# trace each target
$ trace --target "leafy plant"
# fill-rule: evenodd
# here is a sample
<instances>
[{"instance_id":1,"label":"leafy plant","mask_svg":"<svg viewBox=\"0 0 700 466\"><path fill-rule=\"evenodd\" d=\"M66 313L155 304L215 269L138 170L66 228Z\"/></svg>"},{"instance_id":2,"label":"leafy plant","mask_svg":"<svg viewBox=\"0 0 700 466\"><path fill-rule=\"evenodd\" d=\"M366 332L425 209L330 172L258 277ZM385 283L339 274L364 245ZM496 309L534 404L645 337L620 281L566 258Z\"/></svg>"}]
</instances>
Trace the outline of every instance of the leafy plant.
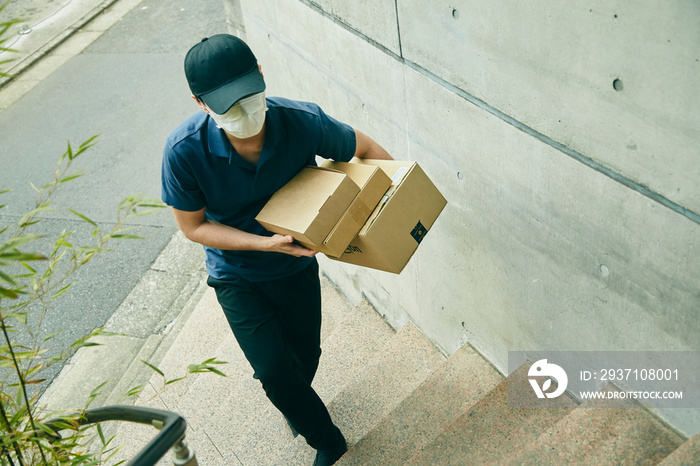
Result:
<instances>
[{"instance_id":1,"label":"leafy plant","mask_svg":"<svg viewBox=\"0 0 700 466\"><path fill-rule=\"evenodd\" d=\"M40 188L35 188L37 195L35 207L24 215L12 229L9 225L1 229L0 254L0 327L3 343L0 347L0 367L2 374L0 381L0 425L3 431L0 452L3 456L3 464L31 464L27 460L35 461L37 456L44 464L50 460L61 461L69 457L64 454L74 448L81 436L72 436L62 440L59 450L57 444L50 444L45 434L50 434L42 423L37 402L40 391L32 391L31 387L44 381L40 374L50 366L63 361L78 348L98 345L93 340L95 336L105 334L101 328L81 338L57 355L49 356L42 345L60 332L53 332L43 337L45 316L56 299L69 291L74 284L73 275L98 254L108 251L107 244L113 240L140 239L127 224L130 219L152 213L163 206L160 201L138 196L129 196L118 204L116 222L109 231L103 231L97 223L82 213L68 209L74 215L82 220L92 231L93 243L88 245L76 245L72 240L73 231L64 230L44 253L36 243L43 237L30 230L41 221L40 214L57 210L51 198L59 187L82 176L83 172L70 170L74 161L96 143L94 136L75 149L69 144L59 160L54 179ZM83 464L83 456L71 456L71 464ZM60 450L64 457L55 453Z\"/></svg>"}]
</instances>

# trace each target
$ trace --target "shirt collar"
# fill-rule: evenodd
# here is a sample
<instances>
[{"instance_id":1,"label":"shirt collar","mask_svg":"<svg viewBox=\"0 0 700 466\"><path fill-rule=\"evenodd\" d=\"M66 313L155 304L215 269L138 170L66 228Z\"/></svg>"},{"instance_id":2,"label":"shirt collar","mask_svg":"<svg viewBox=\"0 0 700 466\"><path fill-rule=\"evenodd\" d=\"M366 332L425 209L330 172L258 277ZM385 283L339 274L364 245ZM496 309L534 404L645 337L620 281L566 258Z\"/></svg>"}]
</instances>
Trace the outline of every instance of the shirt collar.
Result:
<instances>
[{"instance_id":1,"label":"shirt collar","mask_svg":"<svg viewBox=\"0 0 700 466\"><path fill-rule=\"evenodd\" d=\"M209 152L214 155L220 157L229 158L234 154L234 150L227 138L223 130L219 128L214 120L211 116L207 115L206 120L207 143Z\"/></svg>"}]
</instances>

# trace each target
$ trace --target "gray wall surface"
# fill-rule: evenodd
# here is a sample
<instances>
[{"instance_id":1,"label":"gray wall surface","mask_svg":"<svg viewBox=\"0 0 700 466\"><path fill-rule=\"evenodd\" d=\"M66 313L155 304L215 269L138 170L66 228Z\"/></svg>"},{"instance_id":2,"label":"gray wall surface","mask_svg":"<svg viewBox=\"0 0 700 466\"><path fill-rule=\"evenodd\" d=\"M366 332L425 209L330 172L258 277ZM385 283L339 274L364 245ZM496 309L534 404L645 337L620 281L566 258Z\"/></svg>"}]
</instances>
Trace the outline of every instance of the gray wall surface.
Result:
<instances>
[{"instance_id":1,"label":"gray wall surface","mask_svg":"<svg viewBox=\"0 0 700 466\"><path fill-rule=\"evenodd\" d=\"M261 63L269 94L317 102L330 114L369 134L397 159L417 161L447 198L448 205L405 270L397 276L322 259L322 270L354 301L366 296L395 328L411 320L448 355L469 341L503 372L507 371L508 351L700 350L700 215L700 93L696 92L700 70L700 2L656 2L592 1L575 4L539 1L507 2L388 0L241 0L246 36ZM699 410L665 410L659 414L688 436L700 431Z\"/></svg>"}]
</instances>

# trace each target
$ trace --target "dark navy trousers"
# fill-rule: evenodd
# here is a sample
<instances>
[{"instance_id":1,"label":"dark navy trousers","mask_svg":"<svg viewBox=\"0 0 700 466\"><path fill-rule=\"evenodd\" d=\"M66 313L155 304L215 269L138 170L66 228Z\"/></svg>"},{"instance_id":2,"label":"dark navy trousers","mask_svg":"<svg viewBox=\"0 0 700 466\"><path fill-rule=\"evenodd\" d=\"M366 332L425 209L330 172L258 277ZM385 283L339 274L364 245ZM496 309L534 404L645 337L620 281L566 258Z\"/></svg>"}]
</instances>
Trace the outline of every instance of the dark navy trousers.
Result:
<instances>
[{"instance_id":1,"label":"dark navy trousers","mask_svg":"<svg viewBox=\"0 0 700 466\"><path fill-rule=\"evenodd\" d=\"M236 339L254 371L254 378L259 379L268 398L314 449L334 449L338 441L338 433L323 402L311 386L320 360L321 298L318 263L315 259L306 269L290 277L266 282L252 282L239 278L220 280L209 277L208 284L214 289Z\"/></svg>"}]
</instances>

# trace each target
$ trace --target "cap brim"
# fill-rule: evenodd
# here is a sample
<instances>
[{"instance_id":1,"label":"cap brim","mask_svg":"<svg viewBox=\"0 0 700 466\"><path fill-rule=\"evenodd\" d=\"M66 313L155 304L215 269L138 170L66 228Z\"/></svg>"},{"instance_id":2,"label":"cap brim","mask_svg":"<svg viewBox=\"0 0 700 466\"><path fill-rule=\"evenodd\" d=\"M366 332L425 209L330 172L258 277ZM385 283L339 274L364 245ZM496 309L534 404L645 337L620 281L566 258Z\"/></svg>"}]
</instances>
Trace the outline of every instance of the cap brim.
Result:
<instances>
[{"instance_id":1,"label":"cap brim","mask_svg":"<svg viewBox=\"0 0 700 466\"><path fill-rule=\"evenodd\" d=\"M264 80L257 67L246 74L235 79L214 90L198 96L214 113L221 115L225 113L237 102L242 99L251 95L263 92L266 88Z\"/></svg>"}]
</instances>

